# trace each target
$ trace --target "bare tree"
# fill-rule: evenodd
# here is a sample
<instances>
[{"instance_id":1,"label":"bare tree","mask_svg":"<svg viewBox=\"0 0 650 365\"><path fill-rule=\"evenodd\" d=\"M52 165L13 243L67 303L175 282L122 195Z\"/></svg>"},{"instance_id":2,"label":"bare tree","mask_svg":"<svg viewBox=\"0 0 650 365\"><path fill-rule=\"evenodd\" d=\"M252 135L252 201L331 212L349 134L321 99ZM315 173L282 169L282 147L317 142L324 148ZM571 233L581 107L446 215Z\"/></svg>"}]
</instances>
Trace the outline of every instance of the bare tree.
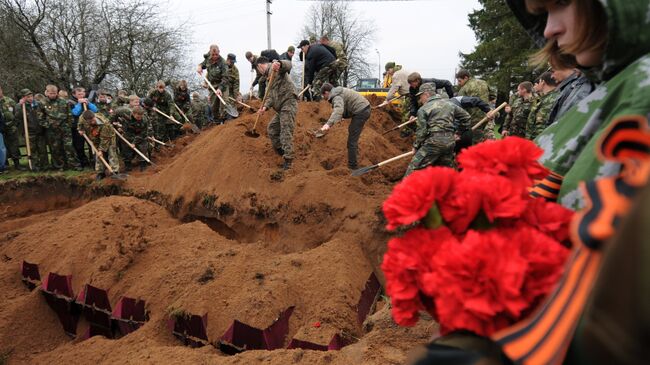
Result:
<instances>
[{"instance_id":1,"label":"bare tree","mask_svg":"<svg viewBox=\"0 0 650 365\"><path fill-rule=\"evenodd\" d=\"M179 69L184 42L181 32L181 26L171 27L164 22L157 6L146 0L0 0L0 22L9 28L13 27L17 30L10 34L0 34L0 41L4 44L12 42L11 36L22 40L23 54L31 56L24 61L10 60L43 82L54 83L66 89L79 85L86 87L101 84L107 86L124 87L137 92L146 91L147 86L164 76L175 76ZM0 74L7 72L0 65Z\"/></svg>"},{"instance_id":2,"label":"bare tree","mask_svg":"<svg viewBox=\"0 0 650 365\"><path fill-rule=\"evenodd\" d=\"M317 39L326 34L332 41L339 42L343 51L346 55L348 60L348 66L343 73L340 81L343 86L354 85L358 79L367 77L372 74L371 68L372 64L367 61L369 49L374 39L376 28L373 22L355 13L350 7L348 1L321 1L312 5L308 11L306 24L304 25L301 36L305 39Z\"/></svg>"}]
</instances>

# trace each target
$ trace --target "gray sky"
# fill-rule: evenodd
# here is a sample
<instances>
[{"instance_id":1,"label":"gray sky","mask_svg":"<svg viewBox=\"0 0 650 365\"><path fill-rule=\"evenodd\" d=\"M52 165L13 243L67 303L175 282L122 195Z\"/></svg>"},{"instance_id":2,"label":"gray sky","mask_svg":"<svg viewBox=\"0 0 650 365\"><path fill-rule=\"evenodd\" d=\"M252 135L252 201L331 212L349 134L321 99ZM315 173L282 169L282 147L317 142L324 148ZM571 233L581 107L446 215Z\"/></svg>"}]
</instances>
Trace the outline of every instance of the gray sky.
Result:
<instances>
[{"instance_id":1,"label":"gray sky","mask_svg":"<svg viewBox=\"0 0 650 365\"><path fill-rule=\"evenodd\" d=\"M378 56L375 49L380 51L382 72L384 63L394 61L410 71L418 71L425 77L433 77L453 80L454 70L459 62L458 52L470 52L477 42L468 24L467 14L480 6L477 0L417 0L412 1L358 1L350 3L357 15L374 21L377 29L375 43L368 54L369 60L375 64L373 77L379 77ZM251 82L250 65L243 55L249 50L256 54L267 48L265 0L168 0L166 4L162 2L163 10L169 14L171 21L187 21L187 34L190 39L190 56L194 67L188 71L188 78L212 43L218 44L223 58L228 53L236 54L241 80L241 92L247 92ZM305 15L314 2L294 0L273 0L271 21L272 45L279 53L283 53L290 44L295 46L304 23Z\"/></svg>"}]
</instances>

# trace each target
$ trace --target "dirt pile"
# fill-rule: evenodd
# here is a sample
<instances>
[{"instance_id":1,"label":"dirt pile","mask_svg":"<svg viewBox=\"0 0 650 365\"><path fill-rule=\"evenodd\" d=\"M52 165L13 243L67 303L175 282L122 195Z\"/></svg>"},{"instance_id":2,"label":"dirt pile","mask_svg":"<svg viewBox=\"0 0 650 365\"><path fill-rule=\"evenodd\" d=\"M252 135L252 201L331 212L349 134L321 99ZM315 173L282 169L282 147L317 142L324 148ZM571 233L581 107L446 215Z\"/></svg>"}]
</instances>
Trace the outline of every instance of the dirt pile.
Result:
<instances>
[{"instance_id":1,"label":"dirt pile","mask_svg":"<svg viewBox=\"0 0 650 365\"><path fill-rule=\"evenodd\" d=\"M0 287L4 294L0 299L0 354L9 352L10 363L157 363L290 364L396 364L404 362L407 350L426 340L432 331L432 322L423 321L412 329L398 328L390 319L387 306L371 316L364 326L358 321L358 305L368 277L377 269L387 238L379 208L395 182L404 172L406 160L359 178L350 176L346 161L347 122L335 126L325 138L317 139L310 133L327 120L332 107L324 103L300 103L294 142L296 159L292 170L278 174L281 158L273 152L265 131L273 111L262 117L257 128L263 136L254 140L243 133L254 124L255 115L248 112L227 124L178 140L174 149L157 155L158 167L131 176L115 193L126 193L143 198L116 196L98 199L87 204L54 204L34 210L27 209L0 225ZM145 300L151 317L142 328L117 340L98 336L85 340L67 338L58 320L37 290L30 292L21 284L19 270L22 260L39 264L42 278L50 271L72 276L72 287L76 295L86 283L106 290L113 306L122 295ZM181 345L166 326L169 318L179 313L208 315L207 331L210 342L217 342L235 319L257 328L267 328L281 312L293 306L285 346L291 338L326 345L336 333L354 342L340 351L325 352L301 350L248 351L229 357L209 345L196 350ZM380 135L396 124L389 110L373 112L360 139L360 165L370 165L408 150L411 146L396 133ZM89 325L83 319L76 330L79 337Z\"/></svg>"}]
</instances>

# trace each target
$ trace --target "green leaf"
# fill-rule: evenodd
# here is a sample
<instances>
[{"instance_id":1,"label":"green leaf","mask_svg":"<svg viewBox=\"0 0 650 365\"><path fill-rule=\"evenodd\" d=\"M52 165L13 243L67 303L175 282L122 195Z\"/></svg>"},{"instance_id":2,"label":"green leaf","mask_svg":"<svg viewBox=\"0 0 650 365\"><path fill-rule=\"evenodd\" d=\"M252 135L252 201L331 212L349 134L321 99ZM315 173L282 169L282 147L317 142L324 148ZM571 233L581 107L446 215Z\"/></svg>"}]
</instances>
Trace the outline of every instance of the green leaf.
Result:
<instances>
[{"instance_id":1,"label":"green leaf","mask_svg":"<svg viewBox=\"0 0 650 365\"><path fill-rule=\"evenodd\" d=\"M435 203L434 203L427 213L422 222L428 229L435 229L443 225L443 220L439 209Z\"/></svg>"},{"instance_id":2,"label":"green leaf","mask_svg":"<svg viewBox=\"0 0 650 365\"><path fill-rule=\"evenodd\" d=\"M477 214L477 215L475 219L472 221L470 225L470 229L477 230L487 230L492 228L496 226L495 224L490 222L488 218L482 210Z\"/></svg>"}]
</instances>

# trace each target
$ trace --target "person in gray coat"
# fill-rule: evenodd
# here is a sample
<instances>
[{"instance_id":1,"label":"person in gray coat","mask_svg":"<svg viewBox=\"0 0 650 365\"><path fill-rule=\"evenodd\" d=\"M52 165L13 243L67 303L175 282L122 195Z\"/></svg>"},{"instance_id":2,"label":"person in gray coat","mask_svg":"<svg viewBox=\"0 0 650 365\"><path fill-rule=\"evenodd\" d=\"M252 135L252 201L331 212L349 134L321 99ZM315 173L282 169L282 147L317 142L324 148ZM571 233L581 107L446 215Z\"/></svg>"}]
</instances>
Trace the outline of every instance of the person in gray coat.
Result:
<instances>
[{"instance_id":1,"label":"person in gray coat","mask_svg":"<svg viewBox=\"0 0 650 365\"><path fill-rule=\"evenodd\" d=\"M351 89L343 87L334 87L328 83L324 83L320 89L322 97L332 104L333 108L332 113L328 121L321 127L320 132L327 132L332 126L344 118L351 118L351 122L348 128L347 151L348 149L348 167L352 170L357 169L358 141L365 123L370 118L370 104L367 99L357 92Z\"/></svg>"}]
</instances>

